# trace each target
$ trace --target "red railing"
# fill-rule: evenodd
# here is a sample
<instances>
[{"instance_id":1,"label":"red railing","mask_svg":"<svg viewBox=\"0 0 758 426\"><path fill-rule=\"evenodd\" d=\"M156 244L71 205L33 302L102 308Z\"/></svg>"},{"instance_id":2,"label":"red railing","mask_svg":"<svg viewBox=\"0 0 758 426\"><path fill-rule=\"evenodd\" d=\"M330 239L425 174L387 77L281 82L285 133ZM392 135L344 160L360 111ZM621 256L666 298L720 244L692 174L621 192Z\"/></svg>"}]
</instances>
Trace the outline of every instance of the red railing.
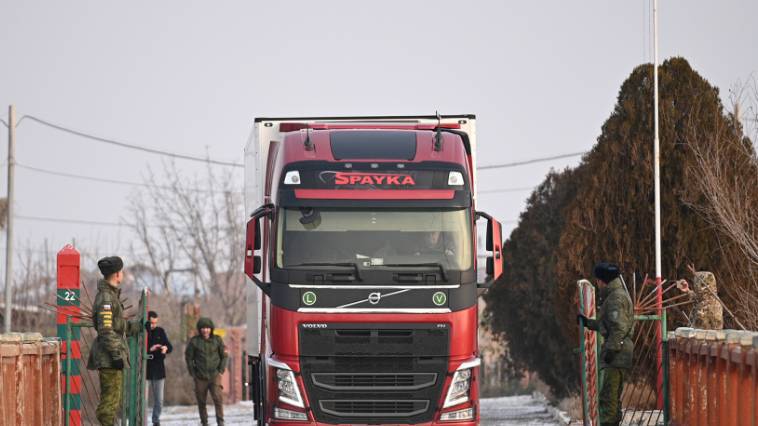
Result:
<instances>
[{"instance_id":1,"label":"red railing","mask_svg":"<svg viewBox=\"0 0 758 426\"><path fill-rule=\"evenodd\" d=\"M671 425L758 425L758 333L752 332L728 330L697 330L689 328L680 328L669 334L670 367Z\"/></svg>"}]
</instances>

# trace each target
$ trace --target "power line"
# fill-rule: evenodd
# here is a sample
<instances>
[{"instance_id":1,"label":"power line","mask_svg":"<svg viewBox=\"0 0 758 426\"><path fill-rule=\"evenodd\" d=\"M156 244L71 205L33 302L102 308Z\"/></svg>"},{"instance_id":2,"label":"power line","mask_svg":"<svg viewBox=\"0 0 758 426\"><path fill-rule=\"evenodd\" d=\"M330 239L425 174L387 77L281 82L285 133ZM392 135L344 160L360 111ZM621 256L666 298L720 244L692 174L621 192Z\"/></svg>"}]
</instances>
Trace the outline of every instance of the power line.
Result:
<instances>
[{"instance_id":1,"label":"power line","mask_svg":"<svg viewBox=\"0 0 758 426\"><path fill-rule=\"evenodd\" d=\"M148 188L152 187L169 190L176 189L172 187L164 185L156 185L152 184L98 177L82 175L65 172L51 170L23 164L16 162L16 166L23 169L44 174L69 178L97 182L130 186L144 187ZM496 193L519 192L526 191L534 189L534 187L518 187L514 188L507 188L477 191L481 194L488 193ZM193 192L216 193L225 193L231 191L216 190L197 188L185 188ZM241 191L232 191L230 192L241 193Z\"/></svg>"},{"instance_id":2,"label":"power line","mask_svg":"<svg viewBox=\"0 0 758 426\"><path fill-rule=\"evenodd\" d=\"M489 165L481 166L477 167L477 170L484 170L502 168L506 168L519 166L555 160L580 156L585 154L587 152L576 152L574 153L570 153L547 157L537 158L531 159L515 162L496 165Z\"/></svg>"},{"instance_id":3,"label":"power line","mask_svg":"<svg viewBox=\"0 0 758 426\"><path fill-rule=\"evenodd\" d=\"M149 184L129 181L125 181L113 179L88 176L50 170L22 164L17 161L16 166L23 169L49 175L64 177L68 178L92 181L114 184L133 186L141 186L146 187L150 186Z\"/></svg>"},{"instance_id":4,"label":"power line","mask_svg":"<svg viewBox=\"0 0 758 426\"><path fill-rule=\"evenodd\" d=\"M75 224L86 225L105 226L124 227L130 227L133 225L126 223L108 222L87 220L69 219L35 216L15 215L15 218L20 220L44 222L59 223Z\"/></svg>"},{"instance_id":5,"label":"power line","mask_svg":"<svg viewBox=\"0 0 758 426\"><path fill-rule=\"evenodd\" d=\"M20 250L24 253L31 252L36 253L49 254L54 255L58 253L58 251L54 250L50 250L34 249L27 248ZM7 248L3 247L0 247L0 252L5 252Z\"/></svg>"},{"instance_id":6,"label":"power line","mask_svg":"<svg viewBox=\"0 0 758 426\"><path fill-rule=\"evenodd\" d=\"M52 217L21 215L14 215L14 218L27 221L31 221L55 223L61 223L81 225L107 226L116 227L125 227L132 228L136 226L134 223L124 222L116 222L100 221L80 219L72 219ZM166 227L162 225L145 225L149 228L159 229Z\"/></svg>"},{"instance_id":7,"label":"power line","mask_svg":"<svg viewBox=\"0 0 758 426\"><path fill-rule=\"evenodd\" d=\"M173 158L194 161L239 168L243 168L243 164L238 163L216 160L183 154L179 154L119 141L114 140L97 136L79 131L55 124L31 115L26 115L21 119L27 118L45 126L61 131L92 140L109 144L125 148L137 150L153 154L167 156Z\"/></svg>"},{"instance_id":8,"label":"power line","mask_svg":"<svg viewBox=\"0 0 758 426\"><path fill-rule=\"evenodd\" d=\"M520 192L533 190L536 187L533 186L529 187L506 188L487 190L482 190L478 191L479 194L496 193Z\"/></svg>"},{"instance_id":9,"label":"power line","mask_svg":"<svg viewBox=\"0 0 758 426\"><path fill-rule=\"evenodd\" d=\"M241 164L232 162L216 160L184 154L180 154L137 145L97 136L79 131L56 124L50 122L32 115L25 115L18 121L17 125L26 118L48 127L61 131L92 140L119 146L123 148L133 149L154 154L168 156L174 158L202 162L239 168L245 167ZM516 162L494 165L487 165L478 167L478 170L485 170L501 168L506 168L543 162L580 156L586 152L576 152L547 157L537 158ZM7 122L3 122L7 127Z\"/></svg>"},{"instance_id":10,"label":"power line","mask_svg":"<svg viewBox=\"0 0 758 426\"><path fill-rule=\"evenodd\" d=\"M69 178L90 181L113 184L151 188L150 187L168 190L173 190L173 187L164 185L156 185L152 184L98 177L82 175L65 172L55 171L47 169L26 165L16 162L16 166L23 169L44 174ZM192 192L215 193L221 193L230 192L241 193L241 191L225 191L197 188L183 188Z\"/></svg>"}]
</instances>

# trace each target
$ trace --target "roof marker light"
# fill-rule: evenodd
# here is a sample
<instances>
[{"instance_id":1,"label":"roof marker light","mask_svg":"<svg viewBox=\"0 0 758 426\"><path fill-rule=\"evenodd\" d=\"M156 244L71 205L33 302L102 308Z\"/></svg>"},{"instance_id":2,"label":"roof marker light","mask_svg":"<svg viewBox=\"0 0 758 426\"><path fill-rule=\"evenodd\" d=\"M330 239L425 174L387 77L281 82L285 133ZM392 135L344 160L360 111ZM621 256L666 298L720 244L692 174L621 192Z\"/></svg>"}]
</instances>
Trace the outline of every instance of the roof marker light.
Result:
<instances>
[{"instance_id":1,"label":"roof marker light","mask_svg":"<svg viewBox=\"0 0 758 426\"><path fill-rule=\"evenodd\" d=\"M289 185L299 185L301 182L299 171L290 171L285 174L284 184Z\"/></svg>"},{"instance_id":2,"label":"roof marker light","mask_svg":"<svg viewBox=\"0 0 758 426\"><path fill-rule=\"evenodd\" d=\"M464 185L464 181L462 173L457 171L452 171L449 173L448 184L450 186L460 186Z\"/></svg>"}]
</instances>

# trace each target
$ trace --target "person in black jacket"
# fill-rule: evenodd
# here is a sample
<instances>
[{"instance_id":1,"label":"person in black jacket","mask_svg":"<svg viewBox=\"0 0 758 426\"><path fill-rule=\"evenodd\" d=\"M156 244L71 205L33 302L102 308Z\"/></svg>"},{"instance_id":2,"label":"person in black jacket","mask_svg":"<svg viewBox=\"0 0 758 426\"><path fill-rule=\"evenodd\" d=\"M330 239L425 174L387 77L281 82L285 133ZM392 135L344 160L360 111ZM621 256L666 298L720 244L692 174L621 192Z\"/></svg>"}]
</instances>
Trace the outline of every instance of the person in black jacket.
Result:
<instances>
[{"instance_id":1,"label":"person in black jacket","mask_svg":"<svg viewBox=\"0 0 758 426\"><path fill-rule=\"evenodd\" d=\"M163 328L158 326L159 315L154 311L148 311L148 318L147 328L148 338L148 351L147 372L146 377L149 384L150 393L153 397L152 421L154 426L160 426L159 420L162 408L165 378L166 377L164 363L165 355L172 352L172 346Z\"/></svg>"}]
</instances>

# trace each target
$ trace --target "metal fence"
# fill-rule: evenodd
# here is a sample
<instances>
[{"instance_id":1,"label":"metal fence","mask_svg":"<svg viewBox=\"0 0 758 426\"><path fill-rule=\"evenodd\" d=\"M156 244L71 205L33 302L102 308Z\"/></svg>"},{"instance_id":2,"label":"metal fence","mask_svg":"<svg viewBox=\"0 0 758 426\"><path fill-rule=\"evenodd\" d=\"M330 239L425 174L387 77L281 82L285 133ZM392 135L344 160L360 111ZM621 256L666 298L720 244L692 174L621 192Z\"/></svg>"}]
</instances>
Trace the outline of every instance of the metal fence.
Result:
<instances>
[{"instance_id":1,"label":"metal fence","mask_svg":"<svg viewBox=\"0 0 758 426\"><path fill-rule=\"evenodd\" d=\"M124 371L124 389L122 425L145 425L146 388L147 346L147 334L145 325L147 321L149 291L145 288L141 293L137 311L138 333L128 337L130 368Z\"/></svg>"},{"instance_id":2,"label":"metal fence","mask_svg":"<svg viewBox=\"0 0 758 426\"><path fill-rule=\"evenodd\" d=\"M12 333L8 334L0 334L0 424L7 426L42 425L51 426L60 426L62 421L61 415L60 360L60 342L55 339L43 339L39 333Z\"/></svg>"},{"instance_id":3,"label":"metal fence","mask_svg":"<svg viewBox=\"0 0 758 426\"><path fill-rule=\"evenodd\" d=\"M688 328L680 328L674 333L670 333L671 387L672 424L677 425L723 424L734 425L758 425L758 333L745 331L723 330L699 330Z\"/></svg>"},{"instance_id":4,"label":"metal fence","mask_svg":"<svg viewBox=\"0 0 758 426\"><path fill-rule=\"evenodd\" d=\"M88 355L95 337L95 332L91 323L80 321L74 322L72 317L67 317L63 345L67 350L62 358L64 378L63 383L63 396L64 422L65 426L85 424L96 424L95 410L99 399L99 385L97 372L86 369L86 359L80 355ZM81 348L81 353L74 357L69 348L77 347Z\"/></svg>"},{"instance_id":5,"label":"metal fence","mask_svg":"<svg viewBox=\"0 0 758 426\"><path fill-rule=\"evenodd\" d=\"M667 363L665 359L659 364L657 357L660 349L665 354L666 350L665 346L666 342L659 338L659 327L662 327L662 333L665 337L666 312L661 315L635 315L635 324L634 339L635 349L632 367L629 372L622 393L623 420L621 424L634 425L650 425L667 424L668 379ZM663 378L662 386L658 386L659 377Z\"/></svg>"}]
</instances>

